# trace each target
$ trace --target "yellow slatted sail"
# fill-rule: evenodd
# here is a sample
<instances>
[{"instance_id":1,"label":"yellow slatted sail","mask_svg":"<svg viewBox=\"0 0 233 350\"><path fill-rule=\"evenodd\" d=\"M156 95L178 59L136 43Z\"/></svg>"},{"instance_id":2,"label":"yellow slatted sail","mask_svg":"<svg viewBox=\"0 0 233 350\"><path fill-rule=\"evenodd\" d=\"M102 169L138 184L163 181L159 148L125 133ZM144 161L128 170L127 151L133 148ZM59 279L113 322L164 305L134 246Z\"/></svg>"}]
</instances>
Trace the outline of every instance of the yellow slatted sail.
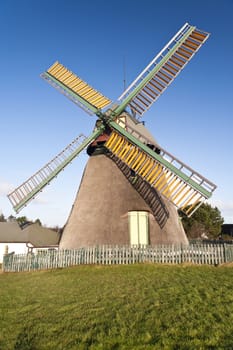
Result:
<instances>
[{"instance_id":1,"label":"yellow slatted sail","mask_svg":"<svg viewBox=\"0 0 233 350\"><path fill-rule=\"evenodd\" d=\"M190 216L197 203L203 202L205 198L202 194L195 189L187 182L180 178L170 170L135 145L134 145L124 137L114 131L113 131L105 145L106 148L119 159L122 161L139 176L157 190L177 207L183 210L188 215Z\"/></svg>"},{"instance_id":2,"label":"yellow slatted sail","mask_svg":"<svg viewBox=\"0 0 233 350\"><path fill-rule=\"evenodd\" d=\"M101 94L101 93L94 89L88 84L84 81L78 77L71 71L58 62L55 62L47 71L50 75L67 87L73 92L77 94L87 101L91 104L98 109L102 109L111 103L111 100Z\"/></svg>"}]
</instances>

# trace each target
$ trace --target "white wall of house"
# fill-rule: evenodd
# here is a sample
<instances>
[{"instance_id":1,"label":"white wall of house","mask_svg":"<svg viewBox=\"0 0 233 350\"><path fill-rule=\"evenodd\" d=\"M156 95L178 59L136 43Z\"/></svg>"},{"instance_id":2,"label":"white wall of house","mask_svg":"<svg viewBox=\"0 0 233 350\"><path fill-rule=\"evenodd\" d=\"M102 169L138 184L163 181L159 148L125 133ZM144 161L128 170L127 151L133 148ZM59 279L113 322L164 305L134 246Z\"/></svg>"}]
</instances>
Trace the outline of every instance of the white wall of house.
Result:
<instances>
[{"instance_id":1,"label":"white wall of house","mask_svg":"<svg viewBox=\"0 0 233 350\"><path fill-rule=\"evenodd\" d=\"M17 254L23 254L27 253L27 247L25 243L9 243L11 244L4 243L0 243L0 263L2 263L3 257L5 250L5 246L8 245L8 251L9 253L14 252Z\"/></svg>"}]
</instances>

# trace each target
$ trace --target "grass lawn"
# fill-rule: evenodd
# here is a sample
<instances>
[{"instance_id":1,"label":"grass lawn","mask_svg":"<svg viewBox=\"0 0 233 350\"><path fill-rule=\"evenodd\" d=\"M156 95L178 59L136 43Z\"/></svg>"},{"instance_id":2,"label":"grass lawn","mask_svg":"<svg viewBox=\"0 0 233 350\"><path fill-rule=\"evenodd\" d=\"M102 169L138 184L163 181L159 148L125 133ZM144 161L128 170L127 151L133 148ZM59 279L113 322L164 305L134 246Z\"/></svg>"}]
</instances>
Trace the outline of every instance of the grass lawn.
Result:
<instances>
[{"instance_id":1,"label":"grass lawn","mask_svg":"<svg viewBox=\"0 0 233 350\"><path fill-rule=\"evenodd\" d=\"M176 266L144 264L140 265L110 266L82 266L58 270L27 273L18 273L0 274L0 350L30 350L109 349L209 349L233 349L233 267L185 266Z\"/></svg>"}]
</instances>

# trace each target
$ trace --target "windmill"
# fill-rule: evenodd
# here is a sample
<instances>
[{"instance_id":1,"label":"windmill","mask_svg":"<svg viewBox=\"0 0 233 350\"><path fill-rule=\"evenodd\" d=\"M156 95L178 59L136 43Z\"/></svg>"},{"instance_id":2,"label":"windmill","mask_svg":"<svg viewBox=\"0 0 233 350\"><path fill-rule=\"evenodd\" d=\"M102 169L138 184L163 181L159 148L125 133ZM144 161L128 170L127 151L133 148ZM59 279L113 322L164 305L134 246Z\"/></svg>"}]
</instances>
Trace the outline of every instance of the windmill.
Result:
<instances>
[{"instance_id":1,"label":"windmill","mask_svg":"<svg viewBox=\"0 0 233 350\"><path fill-rule=\"evenodd\" d=\"M138 244L173 243L188 242L178 217L177 209L181 210L189 217L206 199L210 198L216 186L208 180L168 152L160 147L140 120L142 116L160 96L182 70L207 39L209 34L186 23L123 93L115 104L58 62L54 63L41 77L89 114L95 114L97 119L93 132L89 137L80 135L53 159L21 185L8 195L14 208L17 213L32 200L62 170L85 149L90 156L72 209L64 230L60 244L60 248L76 248L82 246L98 244Z\"/></svg>"}]
</instances>

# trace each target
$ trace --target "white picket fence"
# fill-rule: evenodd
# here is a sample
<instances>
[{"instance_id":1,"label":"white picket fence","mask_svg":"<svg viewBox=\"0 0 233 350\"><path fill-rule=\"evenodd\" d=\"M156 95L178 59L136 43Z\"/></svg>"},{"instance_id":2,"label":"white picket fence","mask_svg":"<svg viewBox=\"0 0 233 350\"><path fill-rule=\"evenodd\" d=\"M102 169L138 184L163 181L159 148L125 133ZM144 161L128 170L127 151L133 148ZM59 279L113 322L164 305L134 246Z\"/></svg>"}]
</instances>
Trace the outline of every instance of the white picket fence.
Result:
<instances>
[{"instance_id":1,"label":"white picket fence","mask_svg":"<svg viewBox=\"0 0 233 350\"><path fill-rule=\"evenodd\" d=\"M206 264L215 265L233 261L233 244L192 244L188 245L168 245L146 246L100 246L76 249L77 250L46 250L35 253L21 254L8 254L4 255L2 268L4 272L10 272L31 271L49 269L61 268L78 265L89 264L101 264L105 265L120 264L128 264L143 263L147 262L154 263L178 264L183 263Z\"/></svg>"}]
</instances>

